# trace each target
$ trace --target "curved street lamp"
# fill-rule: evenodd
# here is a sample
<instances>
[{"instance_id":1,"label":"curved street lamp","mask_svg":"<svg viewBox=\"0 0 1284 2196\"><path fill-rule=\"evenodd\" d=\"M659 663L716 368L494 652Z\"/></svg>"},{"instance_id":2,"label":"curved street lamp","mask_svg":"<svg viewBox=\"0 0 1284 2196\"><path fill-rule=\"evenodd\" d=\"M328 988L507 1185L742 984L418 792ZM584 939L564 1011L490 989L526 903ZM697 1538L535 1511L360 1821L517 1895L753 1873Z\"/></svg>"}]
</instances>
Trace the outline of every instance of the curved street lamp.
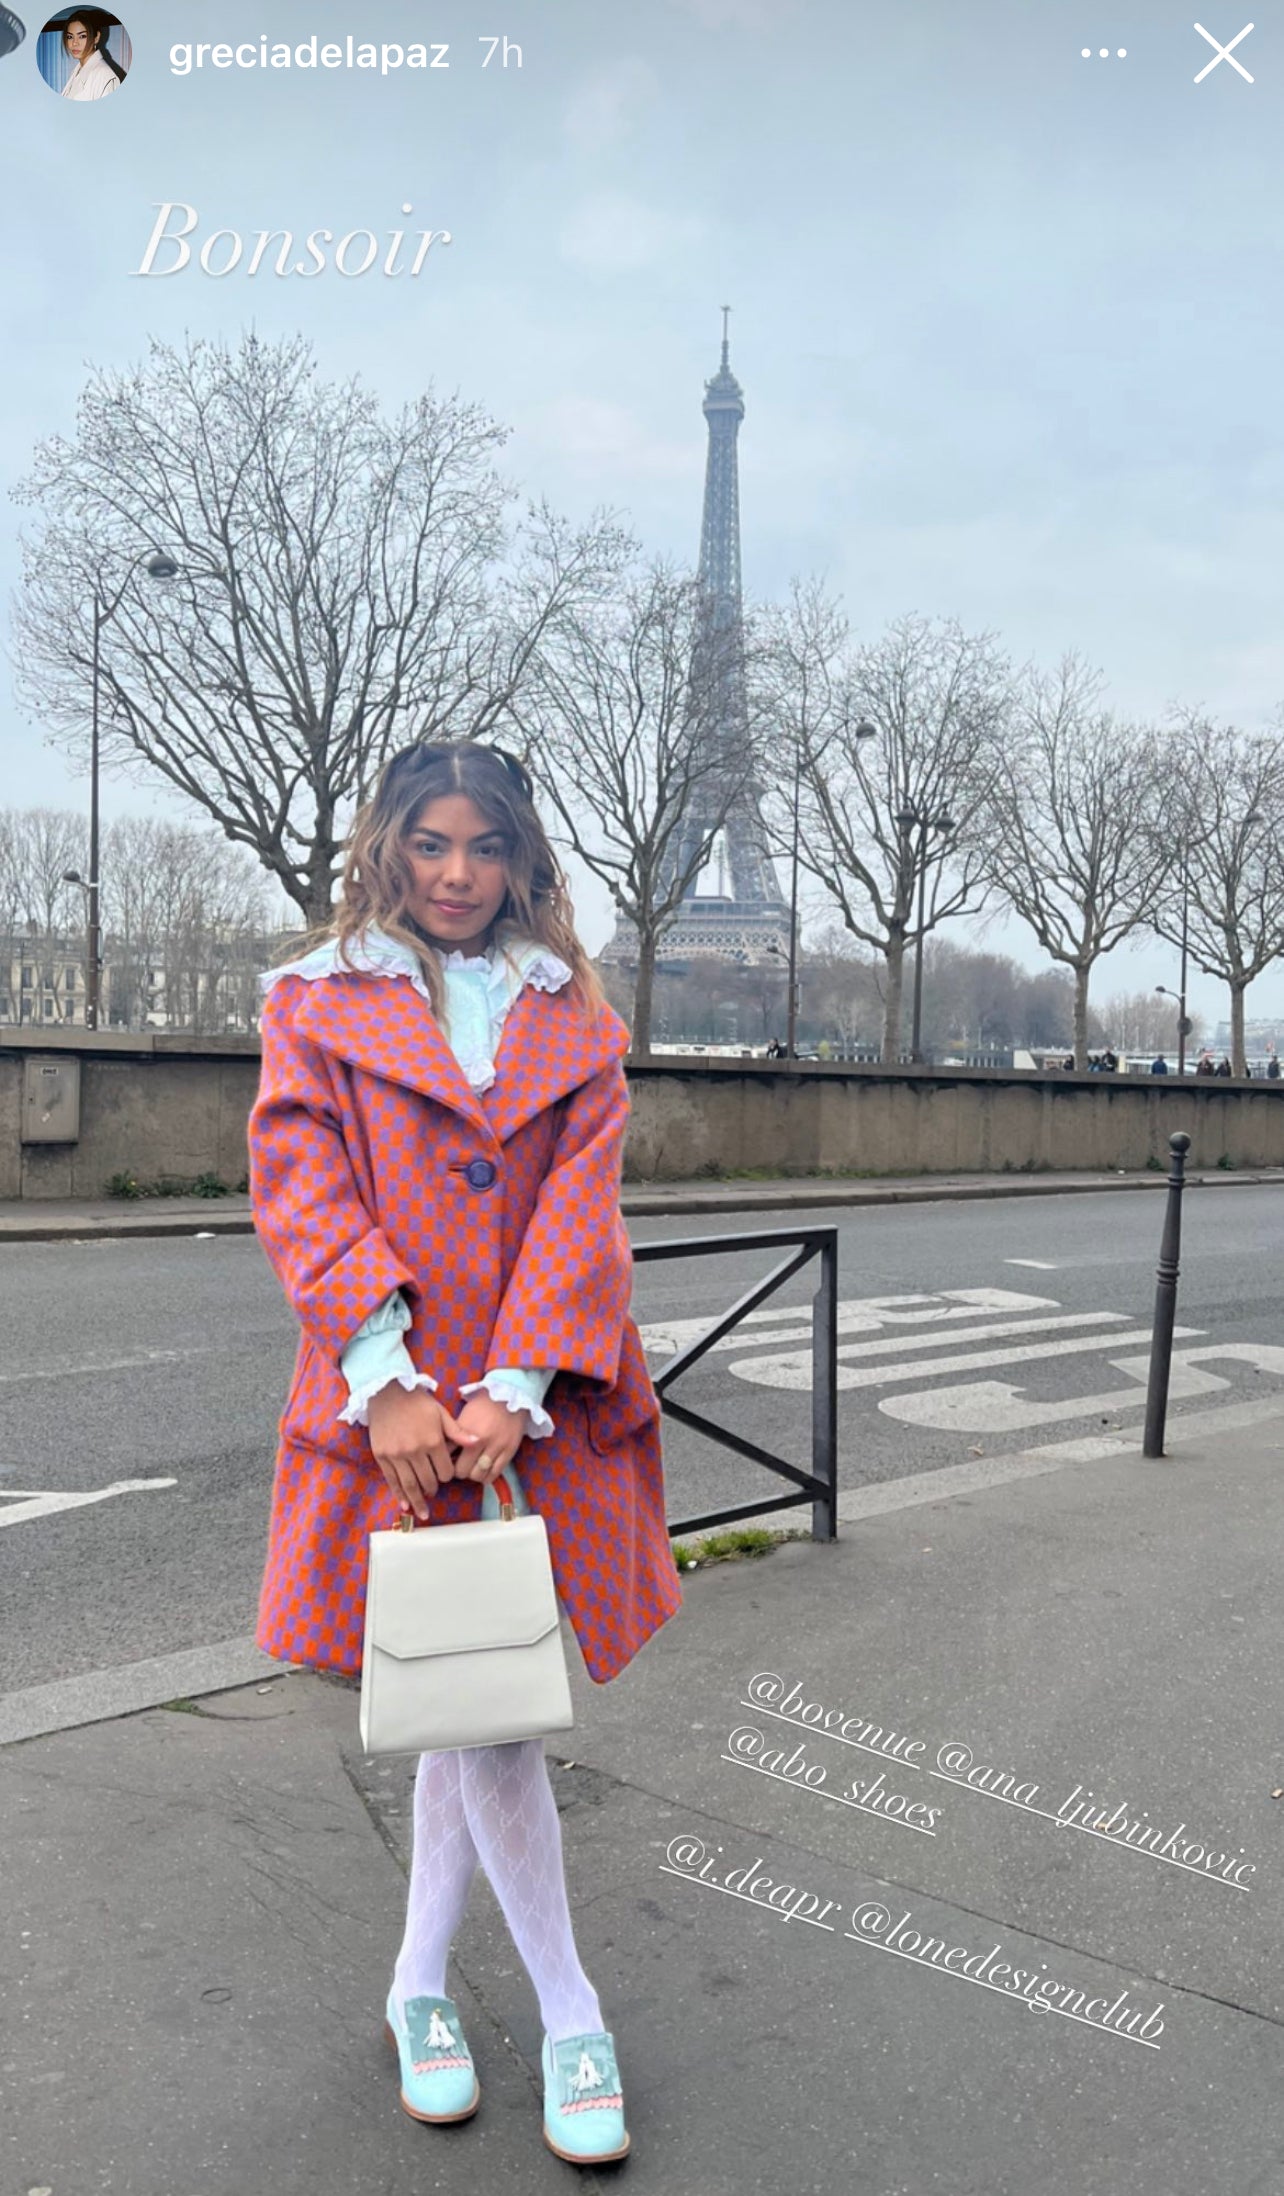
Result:
<instances>
[{"instance_id":1,"label":"curved street lamp","mask_svg":"<svg viewBox=\"0 0 1284 2196\"><path fill-rule=\"evenodd\" d=\"M918 884L917 930L915 952L915 986L912 1028L911 1055L914 1064L921 1063L921 1033L927 856L928 838L934 830L946 835L955 829L953 818L944 810L934 811L908 807L896 813L895 820L907 845L913 830L918 829L919 839L914 861Z\"/></svg>"},{"instance_id":2,"label":"curved street lamp","mask_svg":"<svg viewBox=\"0 0 1284 2196\"><path fill-rule=\"evenodd\" d=\"M792 844L786 1055L791 1062L796 1056L796 1045L799 983L797 969L798 929L799 815L802 766L802 740L795 740L792 816ZM877 737L877 726L867 718L862 718L853 728L845 718L844 729L850 728L851 735L858 743Z\"/></svg>"}]
</instances>

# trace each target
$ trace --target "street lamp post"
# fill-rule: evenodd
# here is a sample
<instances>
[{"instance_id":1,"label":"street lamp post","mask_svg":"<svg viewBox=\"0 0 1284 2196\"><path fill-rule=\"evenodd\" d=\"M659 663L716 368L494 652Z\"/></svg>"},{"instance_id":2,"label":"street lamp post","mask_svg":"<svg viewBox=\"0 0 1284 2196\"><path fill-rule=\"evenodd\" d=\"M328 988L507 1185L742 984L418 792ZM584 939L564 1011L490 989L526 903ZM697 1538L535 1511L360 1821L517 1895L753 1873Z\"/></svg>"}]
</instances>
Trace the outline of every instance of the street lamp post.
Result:
<instances>
[{"instance_id":1,"label":"street lamp post","mask_svg":"<svg viewBox=\"0 0 1284 2196\"><path fill-rule=\"evenodd\" d=\"M801 742L795 744L792 816L792 847L787 1012L786 1059L793 1061L796 1054L798 991L797 964L798 918L799 832L801 773Z\"/></svg>"},{"instance_id":2,"label":"street lamp post","mask_svg":"<svg viewBox=\"0 0 1284 2196\"><path fill-rule=\"evenodd\" d=\"M1186 997L1184 989L1179 993L1175 993L1163 986L1155 986L1156 994L1166 996L1174 1000L1179 1006L1178 1035L1178 1064L1177 1073L1179 1078L1183 1076L1185 1071L1185 1061L1186 1039L1190 1032L1191 1025L1186 1012ZM1183 984L1185 977L1185 969L1183 964Z\"/></svg>"},{"instance_id":3,"label":"street lamp post","mask_svg":"<svg viewBox=\"0 0 1284 2196\"><path fill-rule=\"evenodd\" d=\"M92 650L89 877L83 880L76 871L64 873L64 881L80 884L86 895L87 962L86 977L86 1028L97 1030L100 1021L101 993L100 839L100 638L103 627L116 615L138 565L144 564L150 578L162 582L176 577L179 569L174 559L159 551L135 558L114 598L105 606L95 589L93 604Z\"/></svg>"},{"instance_id":4,"label":"street lamp post","mask_svg":"<svg viewBox=\"0 0 1284 2196\"><path fill-rule=\"evenodd\" d=\"M798 902L800 799L802 767L802 742L798 738L795 743L792 812L792 841L786 1056L791 1062L796 1056L799 981L797 967L798 943ZM862 719L851 731L856 741L864 741L877 736L877 727L867 719Z\"/></svg>"},{"instance_id":5,"label":"street lamp post","mask_svg":"<svg viewBox=\"0 0 1284 2196\"><path fill-rule=\"evenodd\" d=\"M898 812L895 820L908 841L912 831L917 829L919 834L917 853L914 857L918 886L917 927L915 951L915 986L912 1025L911 1058L915 1064L921 1063L921 1036L926 898L927 848L929 835L934 829L946 833L953 829L953 819L944 810L936 812L908 808Z\"/></svg>"},{"instance_id":6,"label":"street lamp post","mask_svg":"<svg viewBox=\"0 0 1284 2196\"><path fill-rule=\"evenodd\" d=\"M1186 1041L1190 1034L1192 1026L1187 1010L1188 984L1190 876L1190 857L1193 845L1208 843L1184 837L1181 844L1182 911L1181 921L1179 990L1175 995L1162 986L1155 987L1158 994L1176 998L1179 1005L1178 1038L1178 1077L1183 1076L1185 1071ZM1260 811L1253 809L1242 821L1236 832L1236 846L1240 848L1248 831L1260 824L1263 819Z\"/></svg>"}]
</instances>

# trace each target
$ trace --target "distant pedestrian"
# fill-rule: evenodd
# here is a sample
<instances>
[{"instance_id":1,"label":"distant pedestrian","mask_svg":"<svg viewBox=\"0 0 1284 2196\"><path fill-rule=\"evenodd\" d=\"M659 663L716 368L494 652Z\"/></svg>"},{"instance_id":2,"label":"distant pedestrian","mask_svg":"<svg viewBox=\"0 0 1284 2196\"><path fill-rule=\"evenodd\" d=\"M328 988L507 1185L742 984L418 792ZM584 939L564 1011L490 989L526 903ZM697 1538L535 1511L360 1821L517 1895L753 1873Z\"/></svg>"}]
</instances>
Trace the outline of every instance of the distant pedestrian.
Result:
<instances>
[{"instance_id":1,"label":"distant pedestrian","mask_svg":"<svg viewBox=\"0 0 1284 2196\"><path fill-rule=\"evenodd\" d=\"M1150 1072L1156 1076L1162 1075L1166 1076L1169 1072L1167 1058L1160 1052L1152 1062Z\"/></svg>"},{"instance_id":2,"label":"distant pedestrian","mask_svg":"<svg viewBox=\"0 0 1284 2196\"><path fill-rule=\"evenodd\" d=\"M1233 1072L1231 1062L1228 1056L1223 1055L1222 1059L1218 1062L1214 1072L1218 1078L1230 1078Z\"/></svg>"},{"instance_id":3,"label":"distant pedestrian","mask_svg":"<svg viewBox=\"0 0 1284 2196\"><path fill-rule=\"evenodd\" d=\"M1205 1050L1200 1053L1195 1070L1196 1076L1205 1077L1212 1077L1216 1072L1211 1051Z\"/></svg>"},{"instance_id":4,"label":"distant pedestrian","mask_svg":"<svg viewBox=\"0 0 1284 2196\"><path fill-rule=\"evenodd\" d=\"M1074 1072L1076 1063L1073 1053L1064 1060L1063 1067L1065 1072Z\"/></svg>"},{"instance_id":5,"label":"distant pedestrian","mask_svg":"<svg viewBox=\"0 0 1284 2196\"><path fill-rule=\"evenodd\" d=\"M1279 1059L1274 1044L1269 1049L1266 1071L1266 1077L1273 1080L1280 1079L1281 1071Z\"/></svg>"},{"instance_id":6,"label":"distant pedestrian","mask_svg":"<svg viewBox=\"0 0 1284 2196\"><path fill-rule=\"evenodd\" d=\"M1103 1072L1112 1073L1117 1072L1119 1067L1119 1057L1112 1047L1108 1045L1101 1056L1101 1067Z\"/></svg>"}]
</instances>

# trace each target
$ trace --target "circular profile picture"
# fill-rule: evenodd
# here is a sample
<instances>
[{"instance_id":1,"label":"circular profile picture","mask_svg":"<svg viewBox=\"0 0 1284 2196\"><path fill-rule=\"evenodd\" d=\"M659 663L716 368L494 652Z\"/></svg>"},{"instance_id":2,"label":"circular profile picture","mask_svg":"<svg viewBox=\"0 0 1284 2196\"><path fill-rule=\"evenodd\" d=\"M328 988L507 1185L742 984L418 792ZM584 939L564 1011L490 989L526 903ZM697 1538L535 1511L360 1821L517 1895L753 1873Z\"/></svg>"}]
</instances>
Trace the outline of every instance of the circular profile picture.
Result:
<instances>
[{"instance_id":1,"label":"circular profile picture","mask_svg":"<svg viewBox=\"0 0 1284 2196\"><path fill-rule=\"evenodd\" d=\"M45 23L37 39L37 64L44 82L60 97L70 100L98 100L115 92L123 84L132 62L131 40L117 16L93 6L67 9Z\"/></svg>"}]
</instances>

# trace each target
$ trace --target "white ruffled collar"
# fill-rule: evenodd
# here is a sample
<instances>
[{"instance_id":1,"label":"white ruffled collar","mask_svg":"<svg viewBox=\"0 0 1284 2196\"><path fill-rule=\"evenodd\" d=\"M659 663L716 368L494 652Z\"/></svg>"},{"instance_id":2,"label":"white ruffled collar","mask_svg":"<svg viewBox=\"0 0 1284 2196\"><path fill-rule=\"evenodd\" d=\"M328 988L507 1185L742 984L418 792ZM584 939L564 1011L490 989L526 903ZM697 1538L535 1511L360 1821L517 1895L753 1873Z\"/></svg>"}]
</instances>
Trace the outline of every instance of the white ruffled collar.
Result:
<instances>
[{"instance_id":1,"label":"white ruffled collar","mask_svg":"<svg viewBox=\"0 0 1284 2196\"><path fill-rule=\"evenodd\" d=\"M545 946L530 938L511 938L482 955L466 956L456 948L442 957L447 996L447 1039L472 1090L479 1092L489 1089L495 1081L494 1051L506 1012L525 986L553 993L572 979L571 966ZM417 956L411 948L371 925L363 938L353 939L341 957L337 938L328 940L299 959L264 972L259 979L263 995L285 975L297 975L309 982L353 973L406 980L431 1006L431 997Z\"/></svg>"},{"instance_id":2,"label":"white ruffled collar","mask_svg":"<svg viewBox=\"0 0 1284 2196\"><path fill-rule=\"evenodd\" d=\"M259 984L264 996L283 976L298 975L307 982L352 973L406 978L420 995L432 1002L417 954L408 946L371 924L363 936L352 939L341 956L337 939L326 940L304 956L260 973ZM525 984L539 990L556 991L571 979L573 971L562 958L534 939L512 938L480 955L467 957L457 949L443 956L443 970L485 971L492 986L511 982L514 968L518 978L517 991Z\"/></svg>"}]
</instances>

